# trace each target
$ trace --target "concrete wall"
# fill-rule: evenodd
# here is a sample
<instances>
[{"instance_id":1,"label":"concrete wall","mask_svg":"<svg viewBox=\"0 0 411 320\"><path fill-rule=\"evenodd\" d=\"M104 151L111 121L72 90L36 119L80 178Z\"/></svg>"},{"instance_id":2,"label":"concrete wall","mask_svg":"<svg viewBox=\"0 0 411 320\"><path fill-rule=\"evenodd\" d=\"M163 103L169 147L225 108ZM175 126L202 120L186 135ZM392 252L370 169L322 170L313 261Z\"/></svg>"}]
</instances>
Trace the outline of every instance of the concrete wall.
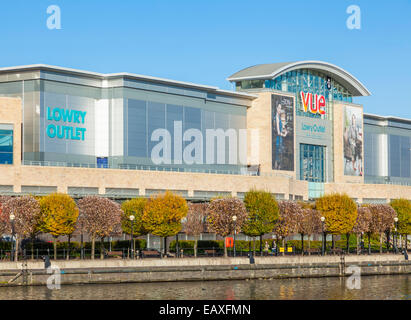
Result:
<instances>
[{"instance_id":1,"label":"concrete wall","mask_svg":"<svg viewBox=\"0 0 411 320\"><path fill-rule=\"evenodd\" d=\"M248 258L211 258L189 259L150 259L130 261L120 260L53 262L53 265L59 266L61 274L61 284L100 283L142 282L187 281L194 281L242 279L310 277L317 277L346 276L350 274L347 270L347 266L354 265L361 267L361 275L404 274L411 274L411 262L405 261L402 255L353 256L346 256L344 261L339 256L313 257L257 257L254 264L250 264ZM14 278L21 269L21 263L0 263L0 281L1 285L45 285L50 275L43 268L43 263L28 263L26 275L18 277L16 281L8 284L8 281Z\"/></svg>"}]
</instances>

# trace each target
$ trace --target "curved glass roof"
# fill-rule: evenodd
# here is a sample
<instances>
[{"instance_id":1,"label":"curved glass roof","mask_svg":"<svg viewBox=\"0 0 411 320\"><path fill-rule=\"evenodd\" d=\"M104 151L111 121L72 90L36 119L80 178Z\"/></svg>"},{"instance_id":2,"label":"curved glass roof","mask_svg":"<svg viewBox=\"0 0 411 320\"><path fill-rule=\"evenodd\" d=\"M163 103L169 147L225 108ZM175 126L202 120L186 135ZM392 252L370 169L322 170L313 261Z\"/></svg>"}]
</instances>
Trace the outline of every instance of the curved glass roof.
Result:
<instances>
[{"instance_id":1,"label":"curved glass roof","mask_svg":"<svg viewBox=\"0 0 411 320\"><path fill-rule=\"evenodd\" d=\"M343 86L354 96L367 96L371 95L370 91L357 79L348 72L341 68L329 63L320 61L300 61L298 62L291 62L268 64L262 64L246 68L234 74L227 79L228 81L235 82L245 80L272 79L291 71L301 69L308 69L320 71L324 74L334 79Z\"/></svg>"}]
</instances>

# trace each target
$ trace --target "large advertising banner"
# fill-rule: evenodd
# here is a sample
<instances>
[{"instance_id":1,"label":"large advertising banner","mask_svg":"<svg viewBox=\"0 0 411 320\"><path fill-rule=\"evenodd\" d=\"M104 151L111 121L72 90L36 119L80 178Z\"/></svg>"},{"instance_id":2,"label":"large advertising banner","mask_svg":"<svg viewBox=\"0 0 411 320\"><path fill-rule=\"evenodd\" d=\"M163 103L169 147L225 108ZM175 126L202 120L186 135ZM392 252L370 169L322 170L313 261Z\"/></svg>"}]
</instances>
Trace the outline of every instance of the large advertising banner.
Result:
<instances>
[{"instance_id":1,"label":"large advertising banner","mask_svg":"<svg viewBox=\"0 0 411 320\"><path fill-rule=\"evenodd\" d=\"M351 176L363 176L363 161L362 157L363 143L363 118L362 109L356 107L344 106L344 130L343 134L344 146L344 175Z\"/></svg>"},{"instance_id":2,"label":"large advertising banner","mask_svg":"<svg viewBox=\"0 0 411 320\"><path fill-rule=\"evenodd\" d=\"M279 95L272 95L272 115L271 119L272 125L272 169L275 170L294 171L294 100L292 97Z\"/></svg>"}]
</instances>

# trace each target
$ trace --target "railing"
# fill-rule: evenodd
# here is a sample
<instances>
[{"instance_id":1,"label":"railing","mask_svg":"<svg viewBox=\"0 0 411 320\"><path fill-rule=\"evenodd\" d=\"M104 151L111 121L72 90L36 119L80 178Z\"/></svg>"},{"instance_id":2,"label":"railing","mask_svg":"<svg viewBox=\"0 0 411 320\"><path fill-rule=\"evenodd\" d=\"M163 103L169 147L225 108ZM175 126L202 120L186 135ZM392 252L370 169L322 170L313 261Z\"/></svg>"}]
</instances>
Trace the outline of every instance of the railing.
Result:
<instances>
[{"instance_id":1,"label":"railing","mask_svg":"<svg viewBox=\"0 0 411 320\"><path fill-rule=\"evenodd\" d=\"M188 167L177 167L157 166L149 165L129 164L107 165L107 167L99 167L95 164L63 162L47 161L38 161L24 160L23 165L33 166L52 167L62 167L85 168L112 169L133 170L155 171L178 172L203 173L218 174L241 175L258 175L253 172L249 172L246 167L239 166L239 170L228 170L212 169Z\"/></svg>"},{"instance_id":2,"label":"railing","mask_svg":"<svg viewBox=\"0 0 411 320\"><path fill-rule=\"evenodd\" d=\"M80 249L76 248L69 249L57 249L57 260L90 260L92 257L92 250L87 248ZM280 256L293 256L302 254L302 250L293 246L286 246L282 251L280 247L265 249L261 251L256 247L255 257ZM47 255L50 259L54 259L54 249L49 249L19 250L18 255L18 261L27 260L33 260L42 261ZM102 255L104 259L132 259L133 255L130 247L113 249L112 251L104 250ZM153 257L158 258L163 258L163 251L154 249L136 249L134 252L134 259L149 259ZM224 257L224 249L219 247L211 247L209 248L198 248L197 253L197 258L208 257ZM167 251L167 256L170 258L194 257L194 249L190 248L180 248L178 254L174 248ZM327 247L325 253L327 255L347 254L346 248L335 248ZM253 253L253 249L236 249L235 257L248 257ZM0 261L8 261L12 260L12 250L0 250ZM365 255L372 254L379 254L379 248L373 246L369 252L367 247L361 248L359 254ZM304 255L321 255L321 249L317 248L311 248L311 251L304 247ZM398 248L397 252L393 247L388 250L384 249L382 253L392 253L403 254L403 248ZM94 259L101 259L101 254L100 248L95 248ZM233 248L227 248L227 257L234 257L234 252ZM356 255L357 253L356 248L351 247L349 254ZM158 254L145 255L147 251L154 251ZM409 247L407 251L411 250Z\"/></svg>"}]
</instances>

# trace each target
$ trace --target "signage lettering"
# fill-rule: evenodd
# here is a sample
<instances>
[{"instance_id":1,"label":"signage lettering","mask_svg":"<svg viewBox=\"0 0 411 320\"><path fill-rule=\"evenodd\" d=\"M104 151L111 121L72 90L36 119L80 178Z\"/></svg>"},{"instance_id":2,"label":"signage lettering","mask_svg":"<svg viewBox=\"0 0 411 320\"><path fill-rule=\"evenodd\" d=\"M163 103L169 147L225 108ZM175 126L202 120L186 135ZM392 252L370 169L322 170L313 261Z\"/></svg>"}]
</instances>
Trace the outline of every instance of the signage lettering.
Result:
<instances>
[{"instance_id":1,"label":"signage lettering","mask_svg":"<svg viewBox=\"0 0 411 320\"><path fill-rule=\"evenodd\" d=\"M305 93L302 91L300 92L301 98L301 100L304 107L304 111L306 112L308 111L314 114L320 113L319 114L323 115L326 113L325 110L326 101L324 96L315 94L314 97L312 93Z\"/></svg>"},{"instance_id":2,"label":"signage lettering","mask_svg":"<svg viewBox=\"0 0 411 320\"><path fill-rule=\"evenodd\" d=\"M76 140L80 140L84 141L85 137L86 128L84 128L73 126L63 125L49 124L46 129L47 137L54 138ZM84 124L87 112L83 111L73 110L69 109L55 108L52 109L48 107L47 110L47 120L51 121L68 123L79 124Z\"/></svg>"}]
</instances>

